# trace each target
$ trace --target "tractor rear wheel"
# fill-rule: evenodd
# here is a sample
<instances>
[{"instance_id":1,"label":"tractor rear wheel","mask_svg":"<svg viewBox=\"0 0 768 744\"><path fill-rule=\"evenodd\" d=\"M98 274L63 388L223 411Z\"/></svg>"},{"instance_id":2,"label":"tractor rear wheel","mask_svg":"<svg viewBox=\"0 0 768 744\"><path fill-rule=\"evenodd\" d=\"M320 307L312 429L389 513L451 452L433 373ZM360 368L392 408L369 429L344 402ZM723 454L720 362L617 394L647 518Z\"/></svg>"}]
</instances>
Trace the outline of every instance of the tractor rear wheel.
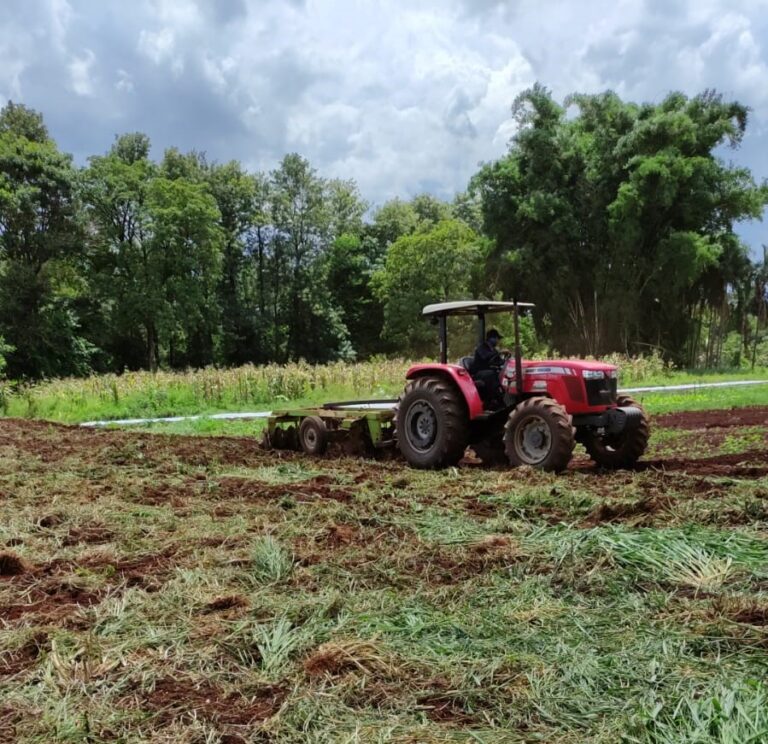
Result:
<instances>
[{"instance_id":1,"label":"tractor rear wheel","mask_svg":"<svg viewBox=\"0 0 768 744\"><path fill-rule=\"evenodd\" d=\"M574 431L570 417L562 406L553 400L545 397L535 397L522 401L510 414L505 427L504 442L508 460L514 466L527 465L544 470L557 472L566 468L571 459L575 444Z\"/></svg>"},{"instance_id":2,"label":"tractor rear wheel","mask_svg":"<svg viewBox=\"0 0 768 744\"><path fill-rule=\"evenodd\" d=\"M411 466L422 468L439 468L454 465L462 458L468 442L468 420L465 401L454 385L440 377L420 377L408 383L398 402L395 418L395 433L400 451Z\"/></svg>"},{"instance_id":3,"label":"tractor rear wheel","mask_svg":"<svg viewBox=\"0 0 768 744\"><path fill-rule=\"evenodd\" d=\"M642 417L636 428L614 435L599 435L588 432L583 437L583 442L588 454L598 466L608 469L624 469L633 467L646 450L650 434L650 425L648 416L639 404L629 396L618 396L617 403L619 407L632 406L639 408L642 412Z\"/></svg>"}]
</instances>

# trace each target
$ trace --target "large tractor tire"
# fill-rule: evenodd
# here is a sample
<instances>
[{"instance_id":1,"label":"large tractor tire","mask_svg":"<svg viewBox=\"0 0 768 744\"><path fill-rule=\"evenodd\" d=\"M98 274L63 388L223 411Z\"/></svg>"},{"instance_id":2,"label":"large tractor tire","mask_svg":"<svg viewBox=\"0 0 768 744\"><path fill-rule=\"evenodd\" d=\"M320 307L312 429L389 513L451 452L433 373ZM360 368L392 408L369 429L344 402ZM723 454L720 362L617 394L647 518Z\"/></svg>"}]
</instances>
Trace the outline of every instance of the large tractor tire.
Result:
<instances>
[{"instance_id":1,"label":"large tractor tire","mask_svg":"<svg viewBox=\"0 0 768 744\"><path fill-rule=\"evenodd\" d=\"M469 425L465 402L460 393L453 384L439 377L421 377L409 382L398 402L395 418L395 434L399 449L409 464L417 468L432 469L446 467L457 464L462 457L467 446Z\"/></svg>"},{"instance_id":2,"label":"large tractor tire","mask_svg":"<svg viewBox=\"0 0 768 744\"><path fill-rule=\"evenodd\" d=\"M639 404L629 396L618 396L617 403L619 407L632 406L639 408L642 412L642 419L636 428L616 435L601 436L590 433L585 434L583 441L586 451L598 466L608 469L625 469L633 467L646 450L650 434L650 424L648 416Z\"/></svg>"},{"instance_id":3,"label":"large tractor tire","mask_svg":"<svg viewBox=\"0 0 768 744\"><path fill-rule=\"evenodd\" d=\"M575 443L574 430L570 417L562 406L553 400L545 397L534 397L523 401L510 413L505 427L504 442L508 460L514 466L526 465L548 471L558 472L566 468L571 459Z\"/></svg>"}]
</instances>

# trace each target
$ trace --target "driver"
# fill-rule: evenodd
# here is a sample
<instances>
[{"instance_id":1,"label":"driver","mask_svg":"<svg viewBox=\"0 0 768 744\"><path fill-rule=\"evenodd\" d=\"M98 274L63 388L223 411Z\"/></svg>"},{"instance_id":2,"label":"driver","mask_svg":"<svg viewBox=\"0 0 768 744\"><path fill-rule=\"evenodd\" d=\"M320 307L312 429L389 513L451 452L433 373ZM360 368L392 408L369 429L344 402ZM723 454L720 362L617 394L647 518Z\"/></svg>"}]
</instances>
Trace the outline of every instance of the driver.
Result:
<instances>
[{"instance_id":1,"label":"driver","mask_svg":"<svg viewBox=\"0 0 768 744\"><path fill-rule=\"evenodd\" d=\"M487 332L485 341L476 347L472 368L472 375L475 380L483 384L477 386L481 397L486 404L494 400L498 393L500 385L500 370L504 363L502 356L497 350L498 342L503 338L497 330L492 328Z\"/></svg>"}]
</instances>

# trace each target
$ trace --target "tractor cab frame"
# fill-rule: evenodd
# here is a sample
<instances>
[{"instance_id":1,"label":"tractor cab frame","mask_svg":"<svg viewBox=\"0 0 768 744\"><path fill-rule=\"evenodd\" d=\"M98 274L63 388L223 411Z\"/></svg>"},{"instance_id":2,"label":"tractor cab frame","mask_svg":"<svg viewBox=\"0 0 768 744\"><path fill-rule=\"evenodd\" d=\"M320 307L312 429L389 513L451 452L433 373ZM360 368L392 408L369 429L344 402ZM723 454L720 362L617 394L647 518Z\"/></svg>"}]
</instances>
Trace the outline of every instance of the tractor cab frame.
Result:
<instances>
[{"instance_id":1,"label":"tractor cab frame","mask_svg":"<svg viewBox=\"0 0 768 744\"><path fill-rule=\"evenodd\" d=\"M522 302L469 300L438 303L428 305L423 308L422 314L438 325L439 339L439 360L442 365L448 365L448 341L447 320L448 316L473 316L477 318L478 324L478 345L486 340L486 315L492 313L511 312L513 317L514 337L513 356L514 360L515 378L518 390L522 390L523 375L519 325L519 320L521 309L534 308L534 303Z\"/></svg>"}]
</instances>

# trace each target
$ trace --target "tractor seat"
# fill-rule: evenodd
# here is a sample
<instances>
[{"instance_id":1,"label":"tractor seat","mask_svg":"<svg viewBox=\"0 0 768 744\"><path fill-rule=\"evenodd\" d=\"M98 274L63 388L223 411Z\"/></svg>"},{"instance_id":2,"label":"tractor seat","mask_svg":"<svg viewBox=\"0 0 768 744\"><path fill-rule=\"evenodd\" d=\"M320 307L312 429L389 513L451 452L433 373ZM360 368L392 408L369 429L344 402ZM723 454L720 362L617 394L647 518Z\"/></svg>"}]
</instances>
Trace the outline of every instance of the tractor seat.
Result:
<instances>
[{"instance_id":1,"label":"tractor seat","mask_svg":"<svg viewBox=\"0 0 768 744\"><path fill-rule=\"evenodd\" d=\"M458 361L458 365L464 368L468 372L472 375L474 363L474 358L471 356L464 356Z\"/></svg>"}]
</instances>

